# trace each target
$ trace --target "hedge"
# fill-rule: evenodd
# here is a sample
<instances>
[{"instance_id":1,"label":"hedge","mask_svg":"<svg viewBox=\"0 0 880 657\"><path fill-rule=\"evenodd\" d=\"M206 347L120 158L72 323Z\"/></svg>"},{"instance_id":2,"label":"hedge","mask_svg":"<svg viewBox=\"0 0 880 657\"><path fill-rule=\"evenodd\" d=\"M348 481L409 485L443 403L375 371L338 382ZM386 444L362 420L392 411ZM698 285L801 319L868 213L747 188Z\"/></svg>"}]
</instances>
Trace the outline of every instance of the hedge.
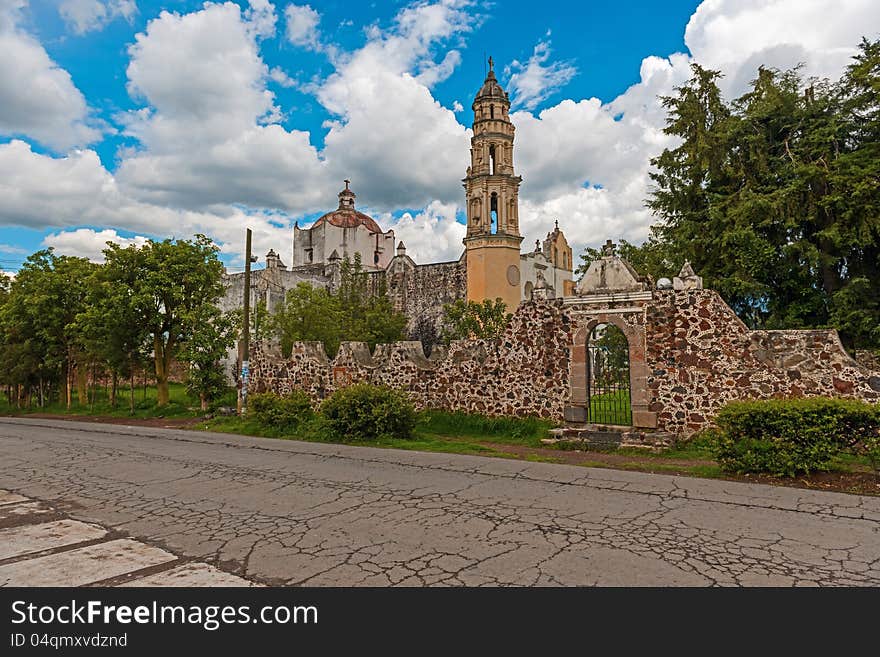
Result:
<instances>
[{"instance_id":1,"label":"hedge","mask_svg":"<svg viewBox=\"0 0 880 657\"><path fill-rule=\"evenodd\" d=\"M716 459L725 471L741 473L751 472L793 476L802 473L828 469L836 456L846 451L860 451L876 458L880 431L880 407L856 400L820 398L732 402L722 408L715 420L721 430L714 449Z\"/></svg>"}]
</instances>

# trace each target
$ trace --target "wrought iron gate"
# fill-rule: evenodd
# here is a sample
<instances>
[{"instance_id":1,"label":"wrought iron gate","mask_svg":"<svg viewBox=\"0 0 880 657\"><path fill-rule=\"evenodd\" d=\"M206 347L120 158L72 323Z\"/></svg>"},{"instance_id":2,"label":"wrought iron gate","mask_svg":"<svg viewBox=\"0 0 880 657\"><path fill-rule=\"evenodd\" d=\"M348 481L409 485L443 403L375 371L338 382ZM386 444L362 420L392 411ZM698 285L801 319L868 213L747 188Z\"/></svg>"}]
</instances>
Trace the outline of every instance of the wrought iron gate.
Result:
<instances>
[{"instance_id":1,"label":"wrought iron gate","mask_svg":"<svg viewBox=\"0 0 880 657\"><path fill-rule=\"evenodd\" d=\"M629 362L629 350L626 337L620 329L611 324L598 324L591 332L588 339L586 364L587 370L586 384L587 388L587 415L589 423L630 426L632 422Z\"/></svg>"}]
</instances>

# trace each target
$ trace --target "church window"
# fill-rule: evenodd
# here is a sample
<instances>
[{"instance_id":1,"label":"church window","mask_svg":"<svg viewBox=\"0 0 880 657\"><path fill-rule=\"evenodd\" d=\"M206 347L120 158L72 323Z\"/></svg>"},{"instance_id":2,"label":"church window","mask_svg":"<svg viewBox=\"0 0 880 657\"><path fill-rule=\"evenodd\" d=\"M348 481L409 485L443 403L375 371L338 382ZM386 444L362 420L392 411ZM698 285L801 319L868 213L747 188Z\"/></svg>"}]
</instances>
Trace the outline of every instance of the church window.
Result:
<instances>
[{"instance_id":1,"label":"church window","mask_svg":"<svg viewBox=\"0 0 880 657\"><path fill-rule=\"evenodd\" d=\"M490 233L497 233L498 229L498 202L497 193L493 192L491 196L490 206L491 216L491 226Z\"/></svg>"},{"instance_id":2,"label":"church window","mask_svg":"<svg viewBox=\"0 0 880 657\"><path fill-rule=\"evenodd\" d=\"M496 155L495 146L491 145L489 149L489 155L490 175L495 175L495 163Z\"/></svg>"},{"instance_id":3,"label":"church window","mask_svg":"<svg viewBox=\"0 0 880 657\"><path fill-rule=\"evenodd\" d=\"M490 118L494 118L494 105L490 105Z\"/></svg>"}]
</instances>

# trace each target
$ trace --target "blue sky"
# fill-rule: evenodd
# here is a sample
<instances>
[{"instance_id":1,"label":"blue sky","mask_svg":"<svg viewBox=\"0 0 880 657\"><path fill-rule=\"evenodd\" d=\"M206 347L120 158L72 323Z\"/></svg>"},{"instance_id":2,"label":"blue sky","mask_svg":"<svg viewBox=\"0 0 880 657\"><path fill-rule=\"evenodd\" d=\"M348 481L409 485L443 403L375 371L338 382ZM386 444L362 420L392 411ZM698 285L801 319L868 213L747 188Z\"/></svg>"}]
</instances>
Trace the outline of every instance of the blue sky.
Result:
<instances>
[{"instance_id":1,"label":"blue sky","mask_svg":"<svg viewBox=\"0 0 880 657\"><path fill-rule=\"evenodd\" d=\"M124 242L205 232L217 241L230 268L238 265L244 226L254 227L257 249L289 254L290 226L333 208L342 177L352 178L359 206L396 232L419 262L456 257L461 250L460 181L466 167L472 97L484 78L485 55L492 55L501 81L512 95L517 136L515 163L524 178L520 214L528 245L558 221L577 249L612 238L643 239L653 219L644 208L650 158L672 143L662 132L664 114L656 98L686 80L693 60L723 71L727 95L740 94L760 63L784 67L803 62L809 74L837 76L861 37L877 38L880 10L860 1L732 0L586 3L447 0L373 3L238 1L236 5L172 0L0 0L0 44L11 56L0 62L0 269L15 270L27 254L49 244L62 252L98 258L105 239Z\"/></svg>"}]
</instances>

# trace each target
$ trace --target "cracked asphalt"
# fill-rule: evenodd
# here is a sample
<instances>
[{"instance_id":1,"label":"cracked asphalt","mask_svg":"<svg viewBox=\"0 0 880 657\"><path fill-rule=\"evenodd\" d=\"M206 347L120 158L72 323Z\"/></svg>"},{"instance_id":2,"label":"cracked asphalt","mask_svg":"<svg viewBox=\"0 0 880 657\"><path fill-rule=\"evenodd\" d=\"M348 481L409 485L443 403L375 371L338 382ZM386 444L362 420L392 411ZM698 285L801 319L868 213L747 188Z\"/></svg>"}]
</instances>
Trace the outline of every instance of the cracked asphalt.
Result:
<instances>
[{"instance_id":1,"label":"cracked asphalt","mask_svg":"<svg viewBox=\"0 0 880 657\"><path fill-rule=\"evenodd\" d=\"M486 458L240 437L222 434L37 419L0 418L0 487L48 503L76 521L96 523L109 530L262 584L323 586L456 585L475 586L534 585L709 586L880 585L880 498L731 482Z\"/></svg>"}]
</instances>

